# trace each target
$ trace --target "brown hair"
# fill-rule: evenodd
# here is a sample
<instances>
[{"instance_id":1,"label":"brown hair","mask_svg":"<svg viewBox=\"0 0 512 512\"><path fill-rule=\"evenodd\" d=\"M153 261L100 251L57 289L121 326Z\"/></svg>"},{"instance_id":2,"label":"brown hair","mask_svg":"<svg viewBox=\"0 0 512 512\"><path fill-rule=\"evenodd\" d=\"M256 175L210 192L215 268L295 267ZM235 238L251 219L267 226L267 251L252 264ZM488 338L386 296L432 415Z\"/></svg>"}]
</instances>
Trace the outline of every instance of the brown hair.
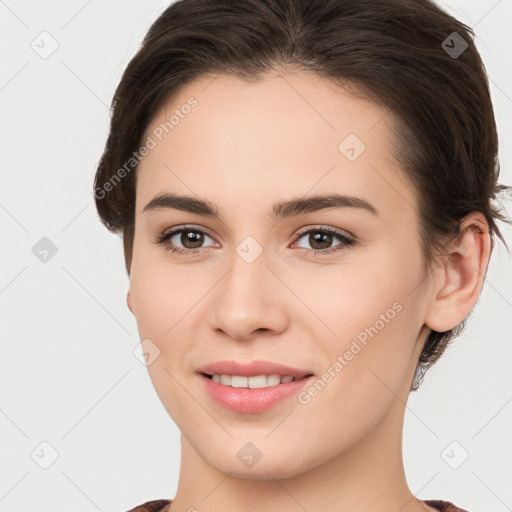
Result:
<instances>
[{"instance_id":1,"label":"brown hair","mask_svg":"<svg viewBox=\"0 0 512 512\"><path fill-rule=\"evenodd\" d=\"M430 269L436 253L461 234L460 223L469 212L480 211L488 222L493 251L495 233L507 245L495 221L511 222L492 201L500 192L512 188L497 184L499 172L497 131L486 72L473 40L474 31L428 0L178 0L167 8L151 26L138 51L126 68L112 100L110 133L95 175L94 194L99 217L111 232L122 232L126 269L130 273L135 223L135 195L137 159L133 158L149 123L160 107L184 85L206 74L225 73L255 82L263 73L281 68L312 72L341 86L356 88L359 94L386 107L397 122L394 128L398 160L405 175L418 192L418 210L425 269ZM464 329L466 320L448 332L431 331L421 354L418 367L420 378L439 358L452 338ZM417 389L420 382L415 378L412 389Z\"/></svg>"}]
</instances>

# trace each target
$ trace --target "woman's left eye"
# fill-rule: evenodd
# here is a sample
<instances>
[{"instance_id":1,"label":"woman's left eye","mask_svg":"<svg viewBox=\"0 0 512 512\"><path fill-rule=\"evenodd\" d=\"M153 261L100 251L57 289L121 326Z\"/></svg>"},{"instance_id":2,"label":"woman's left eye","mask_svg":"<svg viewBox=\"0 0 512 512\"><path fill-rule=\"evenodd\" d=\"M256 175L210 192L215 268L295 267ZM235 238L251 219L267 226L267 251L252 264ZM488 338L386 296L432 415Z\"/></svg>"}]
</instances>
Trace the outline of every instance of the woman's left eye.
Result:
<instances>
[{"instance_id":1,"label":"woman's left eye","mask_svg":"<svg viewBox=\"0 0 512 512\"><path fill-rule=\"evenodd\" d=\"M193 256L198 254L204 252L204 248L200 246L205 242L205 237L212 239L206 232L200 229L181 227L161 236L157 238L156 243L162 245L169 241L171 243L164 246L165 250L181 255ZM295 241L304 239L308 234L307 243L314 245L318 244L322 247L310 249L302 247L305 250L306 254L323 255L334 252L355 244L355 240L339 231L331 228L322 227L307 230L296 237ZM324 247L331 245L334 239L338 239L340 243L332 247ZM176 246L177 243L181 243L183 247Z\"/></svg>"},{"instance_id":2,"label":"woman's left eye","mask_svg":"<svg viewBox=\"0 0 512 512\"><path fill-rule=\"evenodd\" d=\"M324 228L314 228L301 233L296 240L301 240L305 235L309 235L306 240L311 245L317 245L324 246L319 249L309 249L305 248L306 254L321 255L325 255L337 251L355 244L356 240L335 229L323 227ZM325 247L325 245L330 245L334 239L338 239L340 243L332 247Z\"/></svg>"}]
</instances>

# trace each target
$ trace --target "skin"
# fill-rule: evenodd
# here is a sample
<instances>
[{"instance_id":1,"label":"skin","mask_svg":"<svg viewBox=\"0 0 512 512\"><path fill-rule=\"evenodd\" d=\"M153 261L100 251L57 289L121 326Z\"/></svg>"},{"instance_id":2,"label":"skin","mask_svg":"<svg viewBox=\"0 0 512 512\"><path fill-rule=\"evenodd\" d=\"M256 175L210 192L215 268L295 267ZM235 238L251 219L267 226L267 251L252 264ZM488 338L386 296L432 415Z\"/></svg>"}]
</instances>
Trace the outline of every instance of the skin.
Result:
<instances>
[{"instance_id":1,"label":"skin","mask_svg":"<svg viewBox=\"0 0 512 512\"><path fill-rule=\"evenodd\" d=\"M303 72L268 73L260 82L249 84L229 75L206 76L187 85L161 108L146 129L148 135L193 95L199 103L142 161L137 170L135 238L127 302L136 319L141 340L148 338L160 349L160 356L148 366L149 375L164 406L181 431L181 465L179 483L170 511L272 511L422 512L433 509L414 496L407 486L402 457L402 435L405 407L421 349L431 328L442 332L458 325L472 309L480 292L490 253L489 227L480 213L469 215L464 226L476 226L448 248L446 257L425 280L418 227L416 191L409 186L392 156L391 116L380 106L350 94L325 79ZM222 408L209 398L196 371L203 364L223 359L247 360L262 359L291 365L321 376L364 330L397 302L403 307L306 406L293 397L260 414L242 414ZM331 208L279 220L271 218L273 202L308 195L333 192L363 197L379 211L379 217L357 208ZM159 192L190 194L218 205L223 221L173 209L143 212L144 206ZM158 236L185 223L207 231L200 254L193 256L172 254L154 241ZM358 244L342 247L336 237L323 245L297 232L304 228L331 227L356 238ZM349 133L356 134L367 149L352 163L337 148ZM264 251L253 263L247 263L235 250L248 235L254 238ZM243 465L236 454L250 440L263 454L253 467ZM338 246L341 250L322 256L307 255L304 250ZM177 235L171 240L182 249L195 247Z\"/></svg>"}]
</instances>

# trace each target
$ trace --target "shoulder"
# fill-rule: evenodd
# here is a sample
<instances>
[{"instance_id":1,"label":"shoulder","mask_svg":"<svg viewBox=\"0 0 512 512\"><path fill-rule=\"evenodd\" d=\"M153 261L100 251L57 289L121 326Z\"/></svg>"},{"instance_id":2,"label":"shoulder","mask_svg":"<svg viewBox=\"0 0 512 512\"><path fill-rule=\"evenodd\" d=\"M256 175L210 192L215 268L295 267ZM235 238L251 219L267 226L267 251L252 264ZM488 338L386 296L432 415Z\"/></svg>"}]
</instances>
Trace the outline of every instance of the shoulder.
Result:
<instances>
[{"instance_id":1,"label":"shoulder","mask_svg":"<svg viewBox=\"0 0 512 512\"><path fill-rule=\"evenodd\" d=\"M469 512L466 510L458 507L452 503L448 501L440 500L424 500L425 503L430 506L437 509L441 512Z\"/></svg>"},{"instance_id":2,"label":"shoulder","mask_svg":"<svg viewBox=\"0 0 512 512\"><path fill-rule=\"evenodd\" d=\"M162 500L154 500L146 502L131 509L126 512L166 512L172 500L160 499Z\"/></svg>"},{"instance_id":3,"label":"shoulder","mask_svg":"<svg viewBox=\"0 0 512 512\"><path fill-rule=\"evenodd\" d=\"M166 512L172 500L162 499L164 500L154 500L146 502L131 509L126 512ZM454 504L448 501L440 500L423 500L426 504L442 512L469 512L466 510L458 507Z\"/></svg>"}]
</instances>

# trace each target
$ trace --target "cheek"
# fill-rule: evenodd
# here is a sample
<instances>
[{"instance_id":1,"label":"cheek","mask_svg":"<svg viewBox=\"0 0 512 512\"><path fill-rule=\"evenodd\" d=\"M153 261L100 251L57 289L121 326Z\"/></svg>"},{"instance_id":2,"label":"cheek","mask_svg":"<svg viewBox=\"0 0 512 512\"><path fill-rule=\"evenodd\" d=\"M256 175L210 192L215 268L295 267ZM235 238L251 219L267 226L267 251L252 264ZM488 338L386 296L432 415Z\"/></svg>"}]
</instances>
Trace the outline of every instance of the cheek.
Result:
<instances>
[{"instance_id":1,"label":"cheek","mask_svg":"<svg viewBox=\"0 0 512 512\"><path fill-rule=\"evenodd\" d=\"M399 324L399 310L411 302L414 295L410 293L418 282L417 272L412 264L407 265L390 254L369 260L347 261L347 265L333 266L296 272L288 281L298 297L303 298L305 303L321 322L318 322L318 328L326 327L328 336L333 340L337 338L344 339L356 336L366 328L376 324L379 331L390 331L389 324Z\"/></svg>"},{"instance_id":2,"label":"cheek","mask_svg":"<svg viewBox=\"0 0 512 512\"><path fill-rule=\"evenodd\" d=\"M357 264L331 269L323 274L318 272L307 278L315 284L317 292L309 295L307 304L318 316L322 323L315 321L318 341L331 366L336 365L331 371L338 375L344 375L338 386L359 386L369 393L381 390L387 394L385 383L393 390L399 389L409 368L419 326L416 298L415 293L411 293L421 281L420 259L410 254L406 257L390 245L388 251L382 251L378 257L374 253L372 260L361 261ZM305 293L307 285L303 284L302 291L297 294ZM380 376L385 384L380 381Z\"/></svg>"},{"instance_id":3,"label":"cheek","mask_svg":"<svg viewBox=\"0 0 512 512\"><path fill-rule=\"evenodd\" d=\"M201 296L191 292L179 268L173 270L171 266L159 265L139 264L140 260L132 268L130 287L140 340L150 339L158 349L158 356L146 367L155 390L162 404L179 427L186 430L186 426L183 422L187 415L180 412L190 409L190 397L179 384L183 380L179 375L182 371L181 365L190 347L187 342L193 321L193 304Z\"/></svg>"},{"instance_id":4,"label":"cheek","mask_svg":"<svg viewBox=\"0 0 512 512\"><path fill-rule=\"evenodd\" d=\"M174 325L181 328L186 325L192 315L188 313L205 292L204 279L197 279L197 272L192 265L185 265L173 264L168 260L163 248L147 248L135 245L130 280L130 289L134 311L139 329L140 336L158 339L164 342L172 337Z\"/></svg>"},{"instance_id":5,"label":"cheek","mask_svg":"<svg viewBox=\"0 0 512 512\"><path fill-rule=\"evenodd\" d=\"M354 288L354 293L338 292L332 299L338 307L331 312L324 309L322 318L334 329L335 335L324 335L318 345L322 347L327 362L319 378L317 394L306 407L316 411L317 421L324 425L329 424L342 426L344 435L339 438L341 444L354 442L379 424L391 408L400 404L397 398L407 386L413 343L411 325L414 321L414 312L409 301L394 282L389 282L388 295L371 288L367 290ZM340 429L328 427L325 435L335 438Z\"/></svg>"},{"instance_id":6,"label":"cheek","mask_svg":"<svg viewBox=\"0 0 512 512\"><path fill-rule=\"evenodd\" d=\"M130 281L130 288L134 310L141 339L147 338L156 339L163 339L165 333L170 329L174 322L172 313L173 309L173 290L166 281L155 279L155 275L151 273L140 273L136 271L132 273ZM166 294L163 290L167 290Z\"/></svg>"}]
</instances>

